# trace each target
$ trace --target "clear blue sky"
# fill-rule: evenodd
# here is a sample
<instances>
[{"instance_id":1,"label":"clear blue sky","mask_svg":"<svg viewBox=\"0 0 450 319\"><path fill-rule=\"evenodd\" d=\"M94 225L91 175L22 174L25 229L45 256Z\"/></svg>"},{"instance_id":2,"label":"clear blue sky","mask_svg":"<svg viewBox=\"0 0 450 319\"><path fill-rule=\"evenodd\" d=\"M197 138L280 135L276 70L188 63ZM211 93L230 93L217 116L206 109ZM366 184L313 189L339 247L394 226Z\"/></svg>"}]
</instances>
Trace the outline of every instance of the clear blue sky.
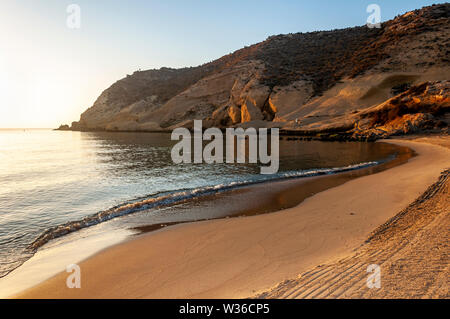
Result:
<instances>
[{"instance_id":1,"label":"clear blue sky","mask_svg":"<svg viewBox=\"0 0 450 319\"><path fill-rule=\"evenodd\" d=\"M244 46L256 43L274 34L333 29L365 24L368 16L366 9L368 5L374 3L380 5L383 22L399 14L431 4L436 1L402 0L347 0L343 1L259 0L196 0L127 1L109 0L2 0L0 15L0 116L0 127L52 127L78 119L80 113L93 104L97 96L112 83L137 69L158 68L164 66L173 67L194 66L213 60ZM67 6L74 3L81 7L81 29L70 29L66 26Z\"/></svg>"}]
</instances>

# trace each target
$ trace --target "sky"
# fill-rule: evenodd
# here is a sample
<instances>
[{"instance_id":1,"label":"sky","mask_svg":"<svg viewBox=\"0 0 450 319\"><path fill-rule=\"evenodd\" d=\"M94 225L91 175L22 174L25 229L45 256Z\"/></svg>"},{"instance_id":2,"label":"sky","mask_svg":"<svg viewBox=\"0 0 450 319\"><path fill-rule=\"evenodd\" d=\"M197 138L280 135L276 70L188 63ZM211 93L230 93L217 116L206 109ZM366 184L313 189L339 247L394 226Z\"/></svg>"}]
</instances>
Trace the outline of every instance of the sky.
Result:
<instances>
[{"instance_id":1,"label":"sky","mask_svg":"<svg viewBox=\"0 0 450 319\"><path fill-rule=\"evenodd\" d=\"M408 11L430 5L437 1L413 0L348 0L344 1L298 0L141 0L2 0L0 10L0 128L52 128L78 120L81 113L93 104L102 91L118 80L139 69L143 70L164 67L196 66L216 59L241 48L264 40L271 35L342 28L365 24L369 15L365 9L371 4L378 4L381 9L381 20L385 21ZM72 4L80 9L78 21L75 15Z\"/></svg>"}]
</instances>

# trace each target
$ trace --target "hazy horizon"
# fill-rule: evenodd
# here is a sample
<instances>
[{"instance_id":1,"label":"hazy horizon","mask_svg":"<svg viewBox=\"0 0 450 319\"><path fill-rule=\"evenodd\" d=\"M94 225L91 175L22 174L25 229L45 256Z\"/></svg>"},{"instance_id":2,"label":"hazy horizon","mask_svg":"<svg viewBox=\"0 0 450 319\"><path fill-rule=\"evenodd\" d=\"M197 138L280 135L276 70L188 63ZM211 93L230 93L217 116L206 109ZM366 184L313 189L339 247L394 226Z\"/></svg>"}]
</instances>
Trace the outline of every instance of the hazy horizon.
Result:
<instances>
[{"instance_id":1,"label":"hazy horizon","mask_svg":"<svg viewBox=\"0 0 450 319\"><path fill-rule=\"evenodd\" d=\"M0 29L2 37L0 56L0 128L53 128L79 119L79 115L92 105L101 92L118 80L137 70L158 69L162 67L180 68L199 65L212 61L241 48L264 40L271 35L337 29L365 24L368 14L365 10L369 4L376 3L381 6L382 21L389 20L399 14L433 4L434 1L368 1L356 0L340 3L329 1L308 2L287 0L278 2L275 7L270 1L257 1L214 3L200 0L190 4L180 1L159 1L137 2L132 6L124 2L114 1L54 1L38 2L26 0L22 2L6 1L0 14L4 27ZM73 3L81 7L81 22L79 30L67 28L67 6Z\"/></svg>"}]
</instances>

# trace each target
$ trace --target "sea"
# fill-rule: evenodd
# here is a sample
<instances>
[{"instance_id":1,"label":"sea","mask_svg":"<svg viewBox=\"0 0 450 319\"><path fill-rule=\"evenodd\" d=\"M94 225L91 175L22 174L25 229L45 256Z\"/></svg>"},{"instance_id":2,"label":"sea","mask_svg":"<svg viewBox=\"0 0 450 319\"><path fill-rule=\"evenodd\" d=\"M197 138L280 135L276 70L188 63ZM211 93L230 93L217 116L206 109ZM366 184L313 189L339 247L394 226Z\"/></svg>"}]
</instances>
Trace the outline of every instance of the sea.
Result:
<instances>
[{"instance_id":1,"label":"sea","mask_svg":"<svg viewBox=\"0 0 450 319\"><path fill-rule=\"evenodd\" d=\"M167 222L177 222L226 217L223 210L207 209L199 210L193 209L185 210L172 208L195 199L257 184L270 186L271 181L292 179L331 174L378 165L396 156L396 146L385 143L303 141L282 137L279 146L279 172L271 175L260 175L260 164L174 164L171 158L171 149L177 141L172 141L170 133L94 132L55 131L48 129L0 129L0 277L3 277L21 265L38 251L54 241L73 236L87 229L91 232L108 232L108 227L116 229L128 229Z\"/></svg>"}]
</instances>

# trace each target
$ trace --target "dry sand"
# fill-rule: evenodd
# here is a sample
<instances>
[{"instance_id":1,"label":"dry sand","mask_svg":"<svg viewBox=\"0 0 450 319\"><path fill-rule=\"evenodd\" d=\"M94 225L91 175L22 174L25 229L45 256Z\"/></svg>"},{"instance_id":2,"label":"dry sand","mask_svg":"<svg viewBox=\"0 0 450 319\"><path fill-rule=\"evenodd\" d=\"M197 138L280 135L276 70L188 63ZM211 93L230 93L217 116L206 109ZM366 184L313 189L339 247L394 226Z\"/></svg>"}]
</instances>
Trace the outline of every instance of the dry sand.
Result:
<instances>
[{"instance_id":1,"label":"dry sand","mask_svg":"<svg viewBox=\"0 0 450 319\"><path fill-rule=\"evenodd\" d=\"M450 167L450 150L444 147L431 144L427 141L389 140L394 143L414 149L419 155L403 165L372 175L359 178L312 196L296 207L270 214L210 221L179 225L144 235L134 240L110 248L81 263L81 289L67 289L66 284L67 273L62 273L19 295L18 298L239 298L257 295L320 264L332 264L361 250L365 241L374 230L403 210L430 187L444 170ZM361 267L355 276L367 275L365 267ZM419 237L415 246L422 247L422 242ZM442 286L437 291L436 295L443 295ZM444 253L448 252L448 246L440 247ZM434 144L443 145L449 141L445 140ZM294 284L288 288L296 289ZM448 286L444 284L444 293ZM386 248L395 249L394 245Z\"/></svg>"},{"instance_id":2,"label":"dry sand","mask_svg":"<svg viewBox=\"0 0 450 319\"><path fill-rule=\"evenodd\" d=\"M450 169L443 173L438 182L432 185L426 192L407 208L378 228L370 237L365 245L349 256L333 263L317 266L302 274L296 279L285 281L269 291L255 296L255 298L295 298L299 299L326 298L389 298L393 299L416 298L450 298L450 259L449 255L450 205L449 187L450 183ZM369 265L378 265L380 270L380 287L376 289L368 289L367 282L369 275L367 271Z\"/></svg>"}]
</instances>

